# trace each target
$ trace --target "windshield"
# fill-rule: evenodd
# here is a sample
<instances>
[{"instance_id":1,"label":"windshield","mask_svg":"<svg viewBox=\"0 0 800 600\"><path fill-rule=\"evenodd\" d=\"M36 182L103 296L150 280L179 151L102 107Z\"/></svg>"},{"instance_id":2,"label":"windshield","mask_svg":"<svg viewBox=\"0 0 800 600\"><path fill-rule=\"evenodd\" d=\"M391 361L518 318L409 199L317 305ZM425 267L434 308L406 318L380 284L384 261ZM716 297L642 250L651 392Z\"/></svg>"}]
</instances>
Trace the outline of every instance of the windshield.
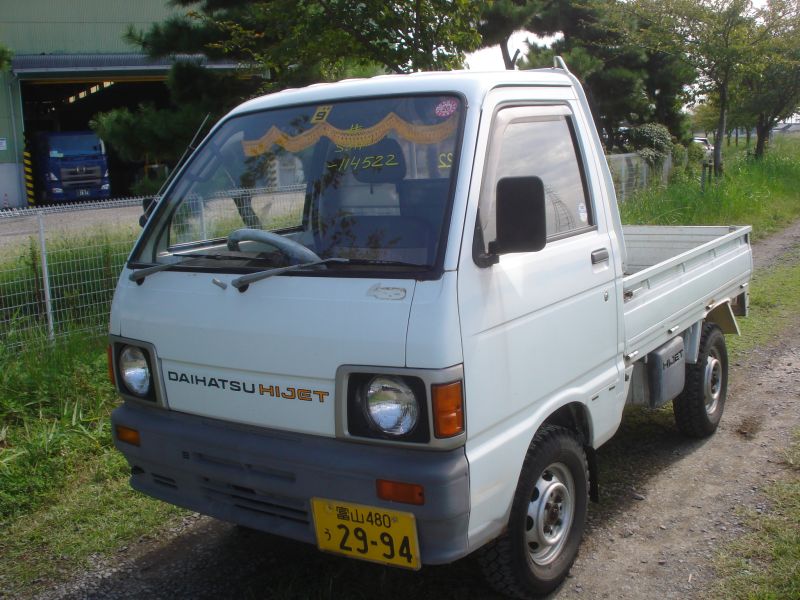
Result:
<instances>
[{"instance_id":1,"label":"windshield","mask_svg":"<svg viewBox=\"0 0 800 600\"><path fill-rule=\"evenodd\" d=\"M88 134L75 134L54 136L49 139L49 151L51 157L64 157L83 156L103 154L104 151L101 140L95 135L87 133Z\"/></svg>"},{"instance_id":2,"label":"windshield","mask_svg":"<svg viewBox=\"0 0 800 600\"><path fill-rule=\"evenodd\" d=\"M207 263L191 261L192 268L224 269L261 269L309 262L309 257L349 259L329 262L326 270L427 269L435 265L444 233L462 104L458 97L425 95L329 103L264 111L235 117L225 122L199 150L163 199L133 258L134 262L152 264L177 262L186 257L207 256ZM260 233L271 232L281 235L277 244L274 236Z\"/></svg>"}]
</instances>

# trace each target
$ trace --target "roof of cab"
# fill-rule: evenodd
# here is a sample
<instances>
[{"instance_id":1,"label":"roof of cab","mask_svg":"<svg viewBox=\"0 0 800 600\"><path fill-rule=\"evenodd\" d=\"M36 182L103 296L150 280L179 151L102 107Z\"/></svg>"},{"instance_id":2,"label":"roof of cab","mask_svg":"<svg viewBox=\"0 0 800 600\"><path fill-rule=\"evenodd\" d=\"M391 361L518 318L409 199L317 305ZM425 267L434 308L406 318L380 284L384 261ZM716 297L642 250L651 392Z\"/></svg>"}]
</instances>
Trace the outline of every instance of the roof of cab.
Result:
<instances>
[{"instance_id":1,"label":"roof of cab","mask_svg":"<svg viewBox=\"0 0 800 600\"><path fill-rule=\"evenodd\" d=\"M364 79L349 79L334 83L313 84L303 88L288 89L250 100L233 109L230 115L282 106L328 101L346 100L355 97L429 93L461 93L470 101L479 101L491 89L496 87L528 85L573 86L572 81L566 72L560 69L552 68L524 71L471 71L427 72L402 75L385 75Z\"/></svg>"}]
</instances>

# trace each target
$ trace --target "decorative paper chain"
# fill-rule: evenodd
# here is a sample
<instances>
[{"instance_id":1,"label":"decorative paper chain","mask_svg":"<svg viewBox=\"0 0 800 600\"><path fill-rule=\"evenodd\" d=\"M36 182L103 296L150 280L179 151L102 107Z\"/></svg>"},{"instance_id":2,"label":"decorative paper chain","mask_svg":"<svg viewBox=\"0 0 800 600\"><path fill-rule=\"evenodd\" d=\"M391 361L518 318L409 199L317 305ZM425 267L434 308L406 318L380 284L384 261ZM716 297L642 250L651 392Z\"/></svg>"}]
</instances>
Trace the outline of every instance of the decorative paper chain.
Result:
<instances>
[{"instance_id":1,"label":"decorative paper chain","mask_svg":"<svg viewBox=\"0 0 800 600\"><path fill-rule=\"evenodd\" d=\"M435 125L413 125L392 112L378 123L368 128L356 129L338 129L325 121L296 136L290 136L273 126L258 140L242 141L244 154L249 157L259 156L269 151L273 145L277 145L291 152L299 152L318 142L324 135L339 146L347 148L360 148L373 145L385 137L391 130L395 130L402 139L418 144L432 144L440 142L452 135L455 131L457 124L454 117Z\"/></svg>"}]
</instances>

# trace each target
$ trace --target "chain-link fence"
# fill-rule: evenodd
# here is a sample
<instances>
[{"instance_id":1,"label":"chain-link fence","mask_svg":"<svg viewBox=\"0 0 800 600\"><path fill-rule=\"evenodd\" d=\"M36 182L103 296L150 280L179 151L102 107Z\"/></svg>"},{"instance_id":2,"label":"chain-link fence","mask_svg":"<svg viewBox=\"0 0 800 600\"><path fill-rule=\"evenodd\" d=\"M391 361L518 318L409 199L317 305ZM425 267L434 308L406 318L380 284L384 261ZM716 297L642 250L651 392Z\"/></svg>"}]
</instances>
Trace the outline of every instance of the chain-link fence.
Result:
<instances>
[{"instance_id":1,"label":"chain-link fence","mask_svg":"<svg viewBox=\"0 0 800 600\"><path fill-rule=\"evenodd\" d=\"M0 338L2 347L12 348L77 332L103 331L107 326L111 297L123 264L139 230L138 218L141 213L141 197L96 203L87 203L5 211L0 212Z\"/></svg>"},{"instance_id":2,"label":"chain-link fence","mask_svg":"<svg viewBox=\"0 0 800 600\"><path fill-rule=\"evenodd\" d=\"M101 332L106 329L111 300L121 269L140 230L138 223L144 198L129 198L102 202L0 211L0 347L11 348L44 340L50 340L76 332ZM277 189L249 190L232 190L218 197L190 199L182 204L184 212L174 216L170 235L177 239L211 239L220 231L231 231L231 222L270 229L300 224L305 187L295 186ZM655 179L665 181L671 166L669 162L656 171L635 154L608 156L619 200L624 201L634 190L646 186Z\"/></svg>"},{"instance_id":3,"label":"chain-link fence","mask_svg":"<svg viewBox=\"0 0 800 600\"><path fill-rule=\"evenodd\" d=\"M606 157L612 174L617 196L619 202L627 200L633 192L656 182L666 183L672 168L672 159L669 155L662 165L654 167L650 165L639 155L635 153L613 154Z\"/></svg>"}]
</instances>

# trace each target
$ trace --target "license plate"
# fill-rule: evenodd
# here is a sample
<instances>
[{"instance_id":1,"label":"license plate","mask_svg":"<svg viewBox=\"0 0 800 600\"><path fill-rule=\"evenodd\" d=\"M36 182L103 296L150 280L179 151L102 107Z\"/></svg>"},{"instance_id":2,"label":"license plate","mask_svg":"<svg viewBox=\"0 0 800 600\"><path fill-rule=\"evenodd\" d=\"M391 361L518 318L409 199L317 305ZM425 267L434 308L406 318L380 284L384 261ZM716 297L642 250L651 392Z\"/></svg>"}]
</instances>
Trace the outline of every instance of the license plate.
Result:
<instances>
[{"instance_id":1,"label":"license plate","mask_svg":"<svg viewBox=\"0 0 800 600\"><path fill-rule=\"evenodd\" d=\"M79 189L78 192L78 196L89 196L90 194L89 190L87 189Z\"/></svg>"},{"instance_id":2,"label":"license plate","mask_svg":"<svg viewBox=\"0 0 800 600\"><path fill-rule=\"evenodd\" d=\"M382 508L318 498L311 498L317 541L319 549L360 559L415 570L421 567L415 518L412 513L390 510Z\"/></svg>"}]
</instances>

